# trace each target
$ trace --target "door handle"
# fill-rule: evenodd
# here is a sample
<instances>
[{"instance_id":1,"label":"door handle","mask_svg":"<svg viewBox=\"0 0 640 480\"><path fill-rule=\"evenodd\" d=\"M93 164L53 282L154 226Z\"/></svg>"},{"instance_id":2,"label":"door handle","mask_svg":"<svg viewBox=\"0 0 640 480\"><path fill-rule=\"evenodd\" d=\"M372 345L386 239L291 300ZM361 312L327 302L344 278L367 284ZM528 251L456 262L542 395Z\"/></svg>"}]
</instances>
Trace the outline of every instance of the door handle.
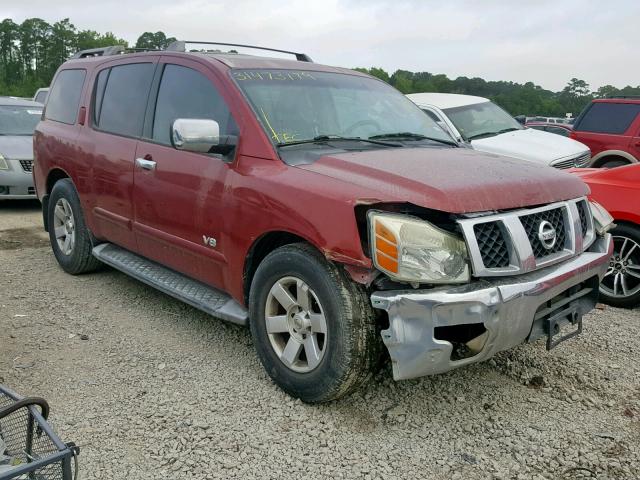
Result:
<instances>
[{"instance_id":1,"label":"door handle","mask_svg":"<svg viewBox=\"0 0 640 480\"><path fill-rule=\"evenodd\" d=\"M155 170L156 166L156 162L154 161L142 158L136 158L135 162L137 166L145 170Z\"/></svg>"}]
</instances>

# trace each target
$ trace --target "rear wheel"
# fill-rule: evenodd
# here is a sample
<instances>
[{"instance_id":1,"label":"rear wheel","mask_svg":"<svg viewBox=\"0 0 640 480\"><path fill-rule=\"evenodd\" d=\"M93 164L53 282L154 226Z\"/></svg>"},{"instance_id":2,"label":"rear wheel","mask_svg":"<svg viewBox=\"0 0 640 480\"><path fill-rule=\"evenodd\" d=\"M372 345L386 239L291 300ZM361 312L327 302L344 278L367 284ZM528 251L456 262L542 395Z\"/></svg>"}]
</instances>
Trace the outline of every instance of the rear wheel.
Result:
<instances>
[{"instance_id":1,"label":"rear wheel","mask_svg":"<svg viewBox=\"0 0 640 480\"><path fill-rule=\"evenodd\" d=\"M279 248L268 255L257 269L251 285L250 298L250 321L251 331L259 358L274 382L289 394L309 403L325 402L341 397L355 390L366 381L378 363L380 341L377 335L373 311L362 288L347 278L343 271L325 259L319 252L305 244L294 244Z\"/></svg>"},{"instance_id":2,"label":"rear wheel","mask_svg":"<svg viewBox=\"0 0 640 480\"><path fill-rule=\"evenodd\" d=\"M600 164L600 168L614 168L626 165L630 164L629 163L629 162L622 160L610 160L608 161L607 161L601 165Z\"/></svg>"},{"instance_id":3,"label":"rear wheel","mask_svg":"<svg viewBox=\"0 0 640 480\"><path fill-rule=\"evenodd\" d=\"M623 224L616 227L612 232L614 244L614 254L610 260L609 267L600 286L601 297L604 302L614 306L630 308L640 303L640 227Z\"/></svg>"},{"instance_id":4,"label":"rear wheel","mask_svg":"<svg viewBox=\"0 0 640 480\"><path fill-rule=\"evenodd\" d=\"M101 264L92 254L92 247L91 234L86 226L78 195L73 184L70 179L61 179L54 185L48 203L48 220L50 240L54 254L59 264L68 274L78 274L96 270Z\"/></svg>"}]
</instances>

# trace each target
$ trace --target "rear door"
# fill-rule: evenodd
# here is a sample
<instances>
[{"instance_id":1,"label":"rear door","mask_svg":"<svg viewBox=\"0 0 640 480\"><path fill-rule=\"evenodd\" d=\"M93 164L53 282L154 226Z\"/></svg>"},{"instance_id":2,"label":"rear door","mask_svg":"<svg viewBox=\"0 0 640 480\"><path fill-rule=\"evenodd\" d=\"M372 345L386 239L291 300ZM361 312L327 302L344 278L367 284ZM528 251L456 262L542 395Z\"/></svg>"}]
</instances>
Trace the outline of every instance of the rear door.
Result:
<instances>
[{"instance_id":1,"label":"rear door","mask_svg":"<svg viewBox=\"0 0 640 480\"><path fill-rule=\"evenodd\" d=\"M640 112L636 118L631 127L632 136L629 148L630 148L630 152L640 163Z\"/></svg>"},{"instance_id":2,"label":"rear door","mask_svg":"<svg viewBox=\"0 0 640 480\"><path fill-rule=\"evenodd\" d=\"M237 126L221 93L221 84L206 66L196 61L174 57L168 57L160 62L151 95L144 137L137 146L136 157L139 161L134 171L135 234L141 253L145 256L219 288L223 285L222 270L226 262L224 255L224 211L223 198L226 179L230 172L230 159L219 155L188 152L177 150L171 145L170 132L173 121L178 118L203 118L216 120L220 126L220 134L238 134Z\"/></svg>"},{"instance_id":3,"label":"rear door","mask_svg":"<svg viewBox=\"0 0 640 480\"><path fill-rule=\"evenodd\" d=\"M92 104L89 114L90 128L86 130L86 135L82 135L81 147L91 165L92 184L91 206L94 222L94 234L133 251L137 249L132 227L133 215L133 174L136 146L143 129L145 110L158 56L145 56L136 63L111 62L96 73Z\"/></svg>"}]
</instances>

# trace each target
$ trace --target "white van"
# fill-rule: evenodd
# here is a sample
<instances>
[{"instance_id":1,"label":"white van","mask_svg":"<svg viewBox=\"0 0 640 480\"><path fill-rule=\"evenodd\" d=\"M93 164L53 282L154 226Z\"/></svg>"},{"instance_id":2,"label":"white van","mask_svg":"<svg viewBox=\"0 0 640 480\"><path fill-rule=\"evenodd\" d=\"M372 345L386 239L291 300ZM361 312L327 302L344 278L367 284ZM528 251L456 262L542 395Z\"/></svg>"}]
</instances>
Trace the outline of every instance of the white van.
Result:
<instances>
[{"instance_id":1,"label":"white van","mask_svg":"<svg viewBox=\"0 0 640 480\"><path fill-rule=\"evenodd\" d=\"M546 132L524 127L503 109L486 98L466 95L438 93L418 93L406 95L445 129L461 144L470 145L473 149L489 153L493 153L547 165L562 169L588 166L591 160L591 152L586 145L568 138Z\"/></svg>"}]
</instances>

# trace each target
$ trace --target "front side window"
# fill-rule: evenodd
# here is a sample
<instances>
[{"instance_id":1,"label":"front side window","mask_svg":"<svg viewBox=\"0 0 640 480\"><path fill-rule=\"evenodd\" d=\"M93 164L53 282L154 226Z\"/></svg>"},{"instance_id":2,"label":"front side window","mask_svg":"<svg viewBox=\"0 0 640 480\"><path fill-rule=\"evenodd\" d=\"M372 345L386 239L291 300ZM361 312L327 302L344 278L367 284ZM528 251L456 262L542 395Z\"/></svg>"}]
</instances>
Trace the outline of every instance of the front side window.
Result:
<instances>
[{"instance_id":1,"label":"front side window","mask_svg":"<svg viewBox=\"0 0 640 480\"><path fill-rule=\"evenodd\" d=\"M20 106L0 105L0 136L31 136L42 115L42 108L27 106Z\"/></svg>"},{"instance_id":2,"label":"front side window","mask_svg":"<svg viewBox=\"0 0 640 480\"><path fill-rule=\"evenodd\" d=\"M310 71L256 69L252 70L232 70L230 74L251 104L264 129L276 145L307 141L324 136L334 136L367 139L389 135L405 133L432 138L451 143L453 139L428 116L402 94L386 84L371 78L347 74Z\"/></svg>"},{"instance_id":3,"label":"front side window","mask_svg":"<svg viewBox=\"0 0 640 480\"><path fill-rule=\"evenodd\" d=\"M190 68L171 64L167 64L164 69L157 98L152 137L155 141L169 145L171 144L171 130L174 120L179 118L194 119L211 119L217 121L220 127L220 133L224 135L238 135L237 127L223 99L209 79L199 72Z\"/></svg>"},{"instance_id":4,"label":"front side window","mask_svg":"<svg viewBox=\"0 0 640 480\"><path fill-rule=\"evenodd\" d=\"M79 103L86 74L85 69L73 69L60 71L55 80L50 92L45 113L46 118L52 120L68 124L75 124L78 114Z\"/></svg>"},{"instance_id":5,"label":"front side window","mask_svg":"<svg viewBox=\"0 0 640 480\"><path fill-rule=\"evenodd\" d=\"M621 134L625 133L640 111L640 104L610 103L605 103L597 102L592 104L580 119L576 123L574 130L597 133L616 134Z\"/></svg>"},{"instance_id":6,"label":"front side window","mask_svg":"<svg viewBox=\"0 0 640 480\"><path fill-rule=\"evenodd\" d=\"M493 136L511 131L519 130L523 128L516 120L501 108L492 102L489 101L480 103L445 109L444 112L455 126L465 140L469 141L480 138Z\"/></svg>"},{"instance_id":7,"label":"front side window","mask_svg":"<svg viewBox=\"0 0 640 480\"><path fill-rule=\"evenodd\" d=\"M100 73L96 81L96 85L94 105L94 124L99 130L111 133L134 137L141 136L148 94L154 71L154 65L150 63L140 63L115 66Z\"/></svg>"}]
</instances>

